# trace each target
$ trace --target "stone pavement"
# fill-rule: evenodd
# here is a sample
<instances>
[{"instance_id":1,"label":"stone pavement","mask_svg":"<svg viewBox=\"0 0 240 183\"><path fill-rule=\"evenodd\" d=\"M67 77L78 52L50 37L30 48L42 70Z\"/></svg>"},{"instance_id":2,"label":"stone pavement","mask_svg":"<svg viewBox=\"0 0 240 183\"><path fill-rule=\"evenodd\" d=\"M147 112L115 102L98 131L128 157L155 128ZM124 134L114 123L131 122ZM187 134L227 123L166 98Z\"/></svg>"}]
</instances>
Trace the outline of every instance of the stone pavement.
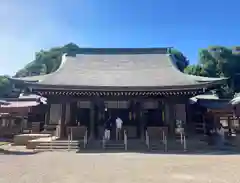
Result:
<instances>
[{"instance_id":1,"label":"stone pavement","mask_svg":"<svg viewBox=\"0 0 240 183\"><path fill-rule=\"evenodd\" d=\"M136 183L147 183L145 182L158 183L160 182L167 183L179 182L204 183L210 182L215 183L221 183L228 182L236 183L240 182L240 177L239 173L240 165L240 155L170 155L131 153L107 153L79 154L72 152L43 152L30 155L0 155L0 183L54 183Z\"/></svg>"}]
</instances>

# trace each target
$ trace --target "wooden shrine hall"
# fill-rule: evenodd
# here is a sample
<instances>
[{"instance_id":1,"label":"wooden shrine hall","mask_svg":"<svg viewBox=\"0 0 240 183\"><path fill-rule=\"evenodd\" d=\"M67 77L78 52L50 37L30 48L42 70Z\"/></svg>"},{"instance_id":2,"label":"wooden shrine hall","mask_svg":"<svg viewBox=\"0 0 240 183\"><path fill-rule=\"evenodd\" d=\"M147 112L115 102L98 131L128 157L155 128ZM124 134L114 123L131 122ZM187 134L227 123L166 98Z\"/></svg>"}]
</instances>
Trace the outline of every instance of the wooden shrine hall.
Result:
<instances>
[{"instance_id":1,"label":"wooden shrine hall","mask_svg":"<svg viewBox=\"0 0 240 183\"><path fill-rule=\"evenodd\" d=\"M61 65L55 72L45 75L20 78L10 78L13 83L21 83L23 87L30 92L47 98L48 104L48 109L45 120L46 128L51 126L59 137L66 137L71 128L74 138L81 138L83 133L87 128L89 139L96 138L102 139L103 134L104 124L109 117L120 117L123 121L123 126L126 130L129 138L144 138L145 130L156 127L166 127L169 134L174 134L176 120L184 121L186 124L190 123L187 116L188 106L188 101L190 97L201 94L223 83L225 79L219 78L212 78L202 77L184 74L178 69L177 58L170 54L168 48L82 48L80 53L74 56L63 54Z\"/></svg>"}]
</instances>

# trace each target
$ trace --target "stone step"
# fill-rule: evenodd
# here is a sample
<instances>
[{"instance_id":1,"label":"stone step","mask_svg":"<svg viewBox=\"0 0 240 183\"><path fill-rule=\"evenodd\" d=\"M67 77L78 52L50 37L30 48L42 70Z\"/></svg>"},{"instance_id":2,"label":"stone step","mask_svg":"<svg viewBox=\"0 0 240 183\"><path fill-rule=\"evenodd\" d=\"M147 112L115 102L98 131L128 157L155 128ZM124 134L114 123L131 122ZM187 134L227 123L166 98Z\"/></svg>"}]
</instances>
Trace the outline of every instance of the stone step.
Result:
<instances>
[{"instance_id":1,"label":"stone step","mask_svg":"<svg viewBox=\"0 0 240 183\"><path fill-rule=\"evenodd\" d=\"M108 150L124 150L126 148L122 147L118 147L110 146L105 146L105 148L103 149Z\"/></svg>"},{"instance_id":2,"label":"stone step","mask_svg":"<svg viewBox=\"0 0 240 183\"><path fill-rule=\"evenodd\" d=\"M207 144L196 140L197 141L193 141L189 140L191 141L186 141L186 145L187 149L194 149L192 150L198 149L207 148ZM169 140L167 143L167 149L170 150L183 150L184 148L183 143L182 145L180 140ZM150 140L150 150L164 150L164 148L165 148L163 143L159 141L157 143L156 141L152 142Z\"/></svg>"},{"instance_id":3,"label":"stone step","mask_svg":"<svg viewBox=\"0 0 240 183\"><path fill-rule=\"evenodd\" d=\"M71 143L73 144L69 144L69 143L64 141L60 142L52 141L54 142L41 142L41 143L37 145L36 149L66 149L66 150L70 148L71 149L79 149L79 143L78 141Z\"/></svg>"},{"instance_id":4,"label":"stone step","mask_svg":"<svg viewBox=\"0 0 240 183\"><path fill-rule=\"evenodd\" d=\"M52 142L53 143L49 142L42 142L38 145L49 146L70 146L68 145L73 146L79 146L79 142L73 142L69 144L68 142L64 142L60 143Z\"/></svg>"},{"instance_id":5,"label":"stone step","mask_svg":"<svg viewBox=\"0 0 240 183\"><path fill-rule=\"evenodd\" d=\"M125 148L124 143L123 141L114 141L110 140L112 141L107 141L105 145L105 149L124 149Z\"/></svg>"},{"instance_id":6,"label":"stone step","mask_svg":"<svg viewBox=\"0 0 240 183\"><path fill-rule=\"evenodd\" d=\"M68 140L54 140L54 142L59 143L70 142ZM80 142L82 140L72 140L71 142Z\"/></svg>"},{"instance_id":7,"label":"stone step","mask_svg":"<svg viewBox=\"0 0 240 183\"><path fill-rule=\"evenodd\" d=\"M51 146L53 147L49 146L41 145L39 146L37 146L36 149L66 149L67 151L68 147L64 146ZM78 146L70 146L70 149L77 149L75 150L79 149Z\"/></svg>"},{"instance_id":8,"label":"stone step","mask_svg":"<svg viewBox=\"0 0 240 183\"><path fill-rule=\"evenodd\" d=\"M124 144L105 144L105 148L124 148L125 147Z\"/></svg>"},{"instance_id":9,"label":"stone step","mask_svg":"<svg viewBox=\"0 0 240 183\"><path fill-rule=\"evenodd\" d=\"M52 150L50 149L59 150L68 150L69 148L71 149L75 149L75 150L79 149L79 141L73 141L69 144L70 143L66 140L53 140L55 141L51 141L39 142L41 143L37 145L36 150Z\"/></svg>"},{"instance_id":10,"label":"stone step","mask_svg":"<svg viewBox=\"0 0 240 183\"><path fill-rule=\"evenodd\" d=\"M128 150L147 150L147 145L146 147L145 141L139 140L135 140L130 139L132 140L128 140ZM207 148L207 144L200 141L194 140L190 140L188 141L187 142L187 149L192 150L199 149L203 149ZM123 141L117 141L111 140L107 142L106 143L106 149L125 149ZM180 143L180 141L173 140L169 140L167 145L167 149L170 150L178 150L183 151L184 149L183 144ZM102 145L102 141L100 140L91 140L93 141L89 141L86 147L86 149L99 150L103 148ZM164 151L165 148L163 143L160 141L150 141L150 150L157 150ZM83 149L83 143L84 142L80 142L80 147L82 147L81 149Z\"/></svg>"},{"instance_id":11,"label":"stone step","mask_svg":"<svg viewBox=\"0 0 240 183\"><path fill-rule=\"evenodd\" d=\"M142 150L146 149L146 146L144 142L140 140L129 140L128 143L128 149L131 150ZM111 140L106 142L106 149L123 149L125 148L124 143L124 141L119 141ZM86 149L98 149L98 150L103 148L102 144L102 140L95 140L88 142Z\"/></svg>"},{"instance_id":12,"label":"stone step","mask_svg":"<svg viewBox=\"0 0 240 183\"><path fill-rule=\"evenodd\" d=\"M84 141L82 140L78 141L74 140L70 146L72 148L70 149L88 150L99 150L103 149L102 144L102 140L93 140L89 141L86 147L86 149L84 149ZM56 140L51 143L52 142L41 142L37 147L37 149L44 149L48 150L52 148L54 149L58 149L67 150L69 146L68 141L66 140ZM145 141L137 140L133 139L135 140L128 140L128 150L136 150L143 151L148 150ZM187 140L187 150L198 150L209 149L209 146L205 143L197 140L193 141L189 140L188 142ZM107 142L106 143L105 150L125 150L124 141L117 141L111 140ZM168 151L176 150L177 151L183 151L183 144L180 143L180 141L173 140L169 140L167 146ZM164 145L161 141L150 141L150 150L153 151L163 151L165 150Z\"/></svg>"}]
</instances>

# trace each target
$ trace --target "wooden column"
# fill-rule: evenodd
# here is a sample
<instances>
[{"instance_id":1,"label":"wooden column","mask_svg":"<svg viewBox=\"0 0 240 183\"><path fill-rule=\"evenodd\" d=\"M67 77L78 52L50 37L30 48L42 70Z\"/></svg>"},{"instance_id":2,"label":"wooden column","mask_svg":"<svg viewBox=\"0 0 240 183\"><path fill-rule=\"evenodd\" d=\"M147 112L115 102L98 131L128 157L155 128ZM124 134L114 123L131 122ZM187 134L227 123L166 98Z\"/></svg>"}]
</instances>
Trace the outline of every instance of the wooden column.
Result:
<instances>
[{"instance_id":1,"label":"wooden column","mask_svg":"<svg viewBox=\"0 0 240 183\"><path fill-rule=\"evenodd\" d=\"M49 124L50 116L50 112L51 104L48 104L47 109L45 115L45 125L48 125Z\"/></svg>"},{"instance_id":2,"label":"wooden column","mask_svg":"<svg viewBox=\"0 0 240 183\"><path fill-rule=\"evenodd\" d=\"M90 132L90 137L88 138L93 139L94 137L94 125L95 127L94 120L94 103L95 102L91 101L90 110L90 130L89 128Z\"/></svg>"},{"instance_id":3,"label":"wooden column","mask_svg":"<svg viewBox=\"0 0 240 183\"><path fill-rule=\"evenodd\" d=\"M60 127L60 138L62 138L66 137L66 125L65 121L66 115L66 103L63 103L62 106L61 116Z\"/></svg>"},{"instance_id":4,"label":"wooden column","mask_svg":"<svg viewBox=\"0 0 240 183\"><path fill-rule=\"evenodd\" d=\"M65 121L65 125L68 126L70 125L71 119L71 103L66 103L66 110Z\"/></svg>"},{"instance_id":5,"label":"wooden column","mask_svg":"<svg viewBox=\"0 0 240 183\"><path fill-rule=\"evenodd\" d=\"M167 124L168 124L170 135L175 135L175 118L174 105L171 101L167 101L165 107L165 119Z\"/></svg>"},{"instance_id":6,"label":"wooden column","mask_svg":"<svg viewBox=\"0 0 240 183\"><path fill-rule=\"evenodd\" d=\"M140 126L140 136L143 141L145 138L145 134L144 125L145 127L144 123L145 125L143 110L143 101L140 100L137 108L139 118Z\"/></svg>"}]
</instances>

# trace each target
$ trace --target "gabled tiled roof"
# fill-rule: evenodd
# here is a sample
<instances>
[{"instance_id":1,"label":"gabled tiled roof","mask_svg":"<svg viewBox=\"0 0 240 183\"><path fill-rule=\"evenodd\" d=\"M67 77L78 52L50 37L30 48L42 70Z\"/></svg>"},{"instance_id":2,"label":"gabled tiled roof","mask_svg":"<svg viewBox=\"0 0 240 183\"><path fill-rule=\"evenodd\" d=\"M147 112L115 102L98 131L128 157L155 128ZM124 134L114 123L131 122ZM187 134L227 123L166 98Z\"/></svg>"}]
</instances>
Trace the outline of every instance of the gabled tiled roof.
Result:
<instances>
[{"instance_id":1,"label":"gabled tiled roof","mask_svg":"<svg viewBox=\"0 0 240 183\"><path fill-rule=\"evenodd\" d=\"M175 58L167 53L166 49L158 48L130 49L132 48L106 49L100 49L90 49L75 56L68 56L64 55L62 59L62 63L59 69L53 73L43 76L39 76L38 81L34 86L43 87L73 88L77 89L86 88L94 88L98 87L105 88L111 87L116 88L162 88L166 89L203 88L223 80L219 78L210 78L187 75L178 70L175 64ZM24 81L30 82L35 81L28 78Z\"/></svg>"}]
</instances>

